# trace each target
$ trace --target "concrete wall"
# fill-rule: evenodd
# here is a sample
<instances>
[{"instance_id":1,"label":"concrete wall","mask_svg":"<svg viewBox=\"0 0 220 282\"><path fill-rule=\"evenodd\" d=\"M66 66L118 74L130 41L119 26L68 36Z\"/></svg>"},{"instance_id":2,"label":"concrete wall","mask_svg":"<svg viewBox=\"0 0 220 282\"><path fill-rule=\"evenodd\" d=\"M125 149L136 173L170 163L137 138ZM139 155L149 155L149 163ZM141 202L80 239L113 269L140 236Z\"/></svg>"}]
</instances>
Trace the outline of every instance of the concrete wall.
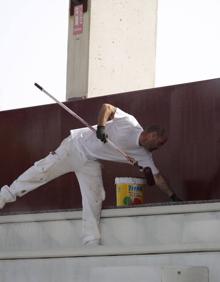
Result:
<instances>
[{"instance_id":1,"label":"concrete wall","mask_svg":"<svg viewBox=\"0 0 220 282\"><path fill-rule=\"evenodd\" d=\"M18 215L4 215L0 217L0 232L1 236L0 247L0 260L5 259L44 258L48 257L89 256L119 255L150 254L199 252L205 252L220 251L220 240L219 236L220 228L220 203L183 204L168 206L141 207L108 209L102 211L101 221L100 230L101 228L102 245L97 248L86 248L81 246L81 211L76 211L52 212L22 214Z\"/></svg>"},{"instance_id":2,"label":"concrete wall","mask_svg":"<svg viewBox=\"0 0 220 282\"><path fill-rule=\"evenodd\" d=\"M97 247L80 247L81 213L76 211L6 216L0 217L0 231L2 239L0 245L0 282L34 282L38 281L47 282L73 281L78 282L108 282L112 281L119 282L143 282L147 281L154 282L218 282L220 274L219 264L220 260L220 240L218 235L220 228L219 220L220 214L220 203L195 204L168 206L127 208L107 210L103 211L101 221L102 245Z\"/></svg>"},{"instance_id":3,"label":"concrete wall","mask_svg":"<svg viewBox=\"0 0 220 282\"><path fill-rule=\"evenodd\" d=\"M78 36L73 34L74 16L70 16L69 19L68 37L67 66L66 95L67 100L74 97L82 97L87 96L88 88L88 78L89 56L89 41L90 19L90 12L85 12L83 20L84 21L83 28L83 33ZM90 6L90 0L89 3Z\"/></svg>"},{"instance_id":4,"label":"concrete wall","mask_svg":"<svg viewBox=\"0 0 220 282\"><path fill-rule=\"evenodd\" d=\"M62 281L71 282L108 282L112 281L119 282L124 282L128 281L133 282L144 282L148 281L155 282L174 282L178 281L183 282L219 282L220 271L219 270L219 257L220 253L214 253L174 254L131 256L117 256L77 258L65 258L18 260L12 261L5 260L0 262L1 282L36 282L40 281L45 282L58 282ZM184 272L184 269L190 269L198 267L202 270L196 275L189 280L184 279L180 280L180 275L177 275L178 272ZM172 270L175 275L173 280L161 280L164 275Z\"/></svg>"},{"instance_id":5,"label":"concrete wall","mask_svg":"<svg viewBox=\"0 0 220 282\"><path fill-rule=\"evenodd\" d=\"M92 97L141 89L154 87L155 66L157 5L157 0L139 0L138 2L127 0L108 0L104 1L100 0L88 0L88 10L84 15L84 30L82 34L73 36L73 16L70 16L69 23L68 56L67 79L67 98L82 97L80 96Z\"/></svg>"}]
</instances>

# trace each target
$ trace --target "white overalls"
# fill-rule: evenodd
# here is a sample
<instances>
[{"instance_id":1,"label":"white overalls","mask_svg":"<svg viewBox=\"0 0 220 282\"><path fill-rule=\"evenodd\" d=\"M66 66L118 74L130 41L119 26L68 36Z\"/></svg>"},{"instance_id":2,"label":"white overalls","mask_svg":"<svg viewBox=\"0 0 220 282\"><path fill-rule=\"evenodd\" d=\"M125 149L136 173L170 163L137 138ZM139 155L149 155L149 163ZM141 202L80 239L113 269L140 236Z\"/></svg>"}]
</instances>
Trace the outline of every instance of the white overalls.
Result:
<instances>
[{"instance_id":1,"label":"white overalls","mask_svg":"<svg viewBox=\"0 0 220 282\"><path fill-rule=\"evenodd\" d=\"M0 209L7 203L15 201L17 196L20 197L57 177L72 171L76 174L79 183L82 196L83 212L83 243L100 239L99 223L102 203L105 197L101 173L101 169L100 164L97 160L99 159L127 163L126 159L107 143L105 144L96 138L96 134L88 128L77 129L71 130L71 135L64 140L55 152L50 153L47 157L37 162L30 168L14 181L10 187L6 186L2 187L0 194ZM151 167L153 174L157 174L158 170L155 165L152 158L152 154L139 145L139 137L143 129L134 117L117 108L113 120L106 123L106 132L112 141L129 155L138 161L139 165L143 167Z\"/></svg>"},{"instance_id":2,"label":"white overalls","mask_svg":"<svg viewBox=\"0 0 220 282\"><path fill-rule=\"evenodd\" d=\"M82 218L82 237L83 245L90 241L96 240L100 240L100 234L99 225L102 202L105 198L105 194L102 180L100 163L98 161L86 160L82 154L77 149L74 144L73 140L70 136L63 140L63 141L57 149L46 157L34 163L34 165L27 170L14 181L10 187L4 186L1 190L0 196L4 198L6 202L12 202L16 200L16 196L20 197L46 183L56 178L69 172L75 172L79 183L82 196L83 213Z\"/></svg>"}]
</instances>

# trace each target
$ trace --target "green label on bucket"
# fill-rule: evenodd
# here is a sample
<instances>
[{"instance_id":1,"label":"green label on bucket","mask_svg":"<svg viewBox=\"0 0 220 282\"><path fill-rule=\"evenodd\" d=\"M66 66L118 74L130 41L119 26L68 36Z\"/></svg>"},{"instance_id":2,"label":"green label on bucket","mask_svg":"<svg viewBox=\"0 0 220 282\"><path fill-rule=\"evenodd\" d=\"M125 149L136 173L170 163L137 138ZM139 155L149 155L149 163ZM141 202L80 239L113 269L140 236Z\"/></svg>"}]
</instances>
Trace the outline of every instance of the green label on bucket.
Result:
<instances>
[{"instance_id":1,"label":"green label on bucket","mask_svg":"<svg viewBox=\"0 0 220 282\"><path fill-rule=\"evenodd\" d=\"M132 199L131 198L127 196L128 197L125 197L123 202L124 202L125 205L129 205L132 204Z\"/></svg>"}]
</instances>

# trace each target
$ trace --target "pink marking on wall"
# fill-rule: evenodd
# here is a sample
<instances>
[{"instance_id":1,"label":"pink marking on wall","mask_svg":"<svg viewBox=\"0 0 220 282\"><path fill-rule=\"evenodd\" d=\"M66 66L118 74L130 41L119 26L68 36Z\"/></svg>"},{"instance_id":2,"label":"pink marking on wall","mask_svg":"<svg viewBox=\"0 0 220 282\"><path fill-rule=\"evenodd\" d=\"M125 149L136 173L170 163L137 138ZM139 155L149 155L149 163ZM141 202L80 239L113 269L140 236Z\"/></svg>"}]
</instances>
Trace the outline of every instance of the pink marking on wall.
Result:
<instances>
[{"instance_id":1,"label":"pink marking on wall","mask_svg":"<svg viewBox=\"0 0 220 282\"><path fill-rule=\"evenodd\" d=\"M82 33L83 31L83 4L79 5L78 5L74 7L74 22L73 33L74 35L78 35Z\"/></svg>"}]
</instances>

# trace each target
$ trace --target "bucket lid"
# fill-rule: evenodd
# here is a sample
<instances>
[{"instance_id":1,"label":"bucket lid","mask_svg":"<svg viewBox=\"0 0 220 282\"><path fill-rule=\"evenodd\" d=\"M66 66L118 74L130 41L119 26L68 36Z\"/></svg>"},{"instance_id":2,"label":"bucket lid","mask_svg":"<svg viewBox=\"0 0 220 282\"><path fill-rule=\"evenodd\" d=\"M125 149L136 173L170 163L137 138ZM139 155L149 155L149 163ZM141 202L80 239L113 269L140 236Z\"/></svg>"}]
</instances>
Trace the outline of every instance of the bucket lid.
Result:
<instances>
[{"instance_id":1,"label":"bucket lid","mask_svg":"<svg viewBox=\"0 0 220 282\"><path fill-rule=\"evenodd\" d=\"M115 184L146 184L146 179L144 178L139 178L123 177L116 177L115 180Z\"/></svg>"}]
</instances>

